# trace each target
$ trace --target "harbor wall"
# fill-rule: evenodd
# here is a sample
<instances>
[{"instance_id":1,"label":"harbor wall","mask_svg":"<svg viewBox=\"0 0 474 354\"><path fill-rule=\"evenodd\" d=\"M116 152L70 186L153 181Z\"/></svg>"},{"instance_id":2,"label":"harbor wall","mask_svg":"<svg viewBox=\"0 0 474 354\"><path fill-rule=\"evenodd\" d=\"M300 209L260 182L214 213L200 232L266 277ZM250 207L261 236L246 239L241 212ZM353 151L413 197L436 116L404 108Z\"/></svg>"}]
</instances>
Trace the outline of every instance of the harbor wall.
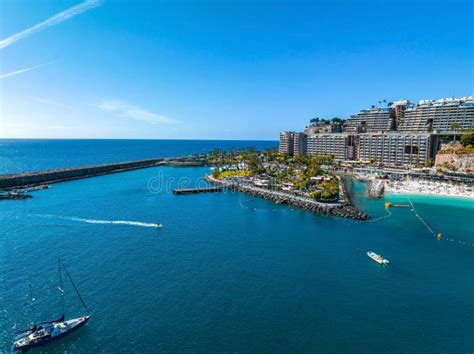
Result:
<instances>
[{"instance_id":1,"label":"harbor wall","mask_svg":"<svg viewBox=\"0 0 474 354\"><path fill-rule=\"evenodd\" d=\"M319 214L329 215L361 220L367 220L371 217L366 213L358 209L351 204L350 200L346 199L344 203L323 203L309 198L298 196L283 192L277 191L241 184L218 180L209 175L205 177L208 182L216 185L220 185L229 189L252 195L272 201L278 204L287 204Z\"/></svg>"},{"instance_id":2,"label":"harbor wall","mask_svg":"<svg viewBox=\"0 0 474 354\"><path fill-rule=\"evenodd\" d=\"M98 165L74 168L42 171L18 174L0 175L0 190L5 190L22 187L54 183L71 180L84 178L113 173L121 172L167 164L162 158L157 158L155 159L150 159Z\"/></svg>"}]
</instances>

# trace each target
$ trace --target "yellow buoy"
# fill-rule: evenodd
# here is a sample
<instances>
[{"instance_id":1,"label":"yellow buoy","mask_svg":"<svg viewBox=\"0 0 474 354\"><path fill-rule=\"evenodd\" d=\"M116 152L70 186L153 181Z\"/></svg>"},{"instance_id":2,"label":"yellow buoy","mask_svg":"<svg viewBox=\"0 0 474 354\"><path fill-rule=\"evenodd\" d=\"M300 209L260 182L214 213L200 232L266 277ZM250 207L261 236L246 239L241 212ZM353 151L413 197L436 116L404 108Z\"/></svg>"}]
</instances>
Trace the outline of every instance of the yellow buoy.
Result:
<instances>
[{"instance_id":1,"label":"yellow buoy","mask_svg":"<svg viewBox=\"0 0 474 354\"><path fill-rule=\"evenodd\" d=\"M440 233L437 234L437 238L439 241L442 237L442 234Z\"/></svg>"},{"instance_id":2,"label":"yellow buoy","mask_svg":"<svg viewBox=\"0 0 474 354\"><path fill-rule=\"evenodd\" d=\"M385 204L385 208L388 208L392 206L392 203L390 202L385 202L384 206Z\"/></svg>"}]
</instances>

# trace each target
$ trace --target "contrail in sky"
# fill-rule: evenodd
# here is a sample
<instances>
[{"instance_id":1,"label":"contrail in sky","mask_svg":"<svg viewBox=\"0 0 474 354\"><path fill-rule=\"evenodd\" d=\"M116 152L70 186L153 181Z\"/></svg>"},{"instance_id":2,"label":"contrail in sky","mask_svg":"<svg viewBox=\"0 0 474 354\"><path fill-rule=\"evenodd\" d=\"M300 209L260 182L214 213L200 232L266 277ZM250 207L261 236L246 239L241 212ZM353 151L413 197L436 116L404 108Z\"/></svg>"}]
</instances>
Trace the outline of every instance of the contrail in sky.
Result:
<instances>
[{"instance_id":1,"label":"contrail in sky","mask_svg":"<svg viewBox=\"0 0 474 354\"><path fill-rule=\"evenodd\" d=\"M42 22L22 31L12 35L0 41L0 50L16 42L46 28L56 25L88 10L96 7L102 5L102 0L87 0L79 4L69 8L53 16Z\"/></svg>"},{"instance_id":2,"label":"contrail in sky","mask_svg":"<svg viewBox=\"0 0 474 354\"><path fill-rule=\"evenodd\" d=\"M6 78L8 77L17 75L23 73L43 67L51 64L54 62L49 62L51 63L42 64L27 68L3 74L0 74L0 79Z\"/></svg>"}]
</instances>

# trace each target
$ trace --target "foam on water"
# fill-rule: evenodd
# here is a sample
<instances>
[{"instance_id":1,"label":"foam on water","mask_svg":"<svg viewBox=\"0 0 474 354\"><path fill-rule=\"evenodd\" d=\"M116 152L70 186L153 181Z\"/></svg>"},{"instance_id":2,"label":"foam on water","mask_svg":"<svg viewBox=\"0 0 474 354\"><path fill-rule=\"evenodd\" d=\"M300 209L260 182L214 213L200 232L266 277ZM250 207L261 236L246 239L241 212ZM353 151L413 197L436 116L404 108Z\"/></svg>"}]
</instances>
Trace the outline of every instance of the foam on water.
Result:
<instances>
[{"instance_id":1,"label":"foam on water","mask_svg":"<svg viewBox=\"0 0 474 354\"><path fill-rule=\"evenodd\" d=\"M74 217L66 218L68 217L63 217L63 219L67 219L73 221L83 222L93 224L106 224L121 225L125 225L141 227L147 227L158 228L162 227L162 224L154 223L148 223L135 221L121 220L106 220L86 219Z\"/></svg>"},{"instance_id":2,"label":"foam on water","mask_svg":"<svg viewBox=\"0 0 474 354\"><path fill-rule=\"evenodd\" d=\"M37 214L36 216L47 218L55 218L65 220L87 223L92 224L103 224L120 225L124 225L140 227L155 228L160 228L164 226L159 223L149 223L136 221L124 220L105 220L93 219L74 217L68 217L51 215L43 214Z\"/></svg>"}]
</instances>

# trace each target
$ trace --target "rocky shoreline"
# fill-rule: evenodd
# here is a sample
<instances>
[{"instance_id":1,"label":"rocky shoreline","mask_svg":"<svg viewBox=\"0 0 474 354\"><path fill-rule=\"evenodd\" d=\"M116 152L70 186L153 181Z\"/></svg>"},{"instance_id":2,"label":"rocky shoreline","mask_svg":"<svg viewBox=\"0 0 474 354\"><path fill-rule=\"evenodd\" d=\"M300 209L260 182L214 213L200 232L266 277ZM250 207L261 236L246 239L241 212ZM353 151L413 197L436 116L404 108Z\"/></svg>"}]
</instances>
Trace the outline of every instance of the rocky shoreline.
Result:
<instances>
[{"instance_id":1,"label":"rocky shoreline","mask_svg":"<svg viewBox=\"0 0 474 354\"><path fill-rule=\"evenodd\" d=\"M290 205L319 214L336 216L359 220L366 220L370 219L370 215L358 209L352 204L344 187L342 187L345 195L343 203L322 203L311 199L282 192L275 191L257 187L225 181L218 180L209 175L204 178L210 183L223 186L228 189L256 196L280 204L285 204Z\"/></svg>"},{"instance_id":2,"label":"rocky shoreline","mask_svg":"<svg viewBox=\"0 0 474 354\"><path fill-rule=\"evenodd\" d=\"M368 185L367 194L369 198L378 199L383 197L385 188L385 182L384 180L374 179L370 179L368 183Z\"/></svg>"}]
</instances>

